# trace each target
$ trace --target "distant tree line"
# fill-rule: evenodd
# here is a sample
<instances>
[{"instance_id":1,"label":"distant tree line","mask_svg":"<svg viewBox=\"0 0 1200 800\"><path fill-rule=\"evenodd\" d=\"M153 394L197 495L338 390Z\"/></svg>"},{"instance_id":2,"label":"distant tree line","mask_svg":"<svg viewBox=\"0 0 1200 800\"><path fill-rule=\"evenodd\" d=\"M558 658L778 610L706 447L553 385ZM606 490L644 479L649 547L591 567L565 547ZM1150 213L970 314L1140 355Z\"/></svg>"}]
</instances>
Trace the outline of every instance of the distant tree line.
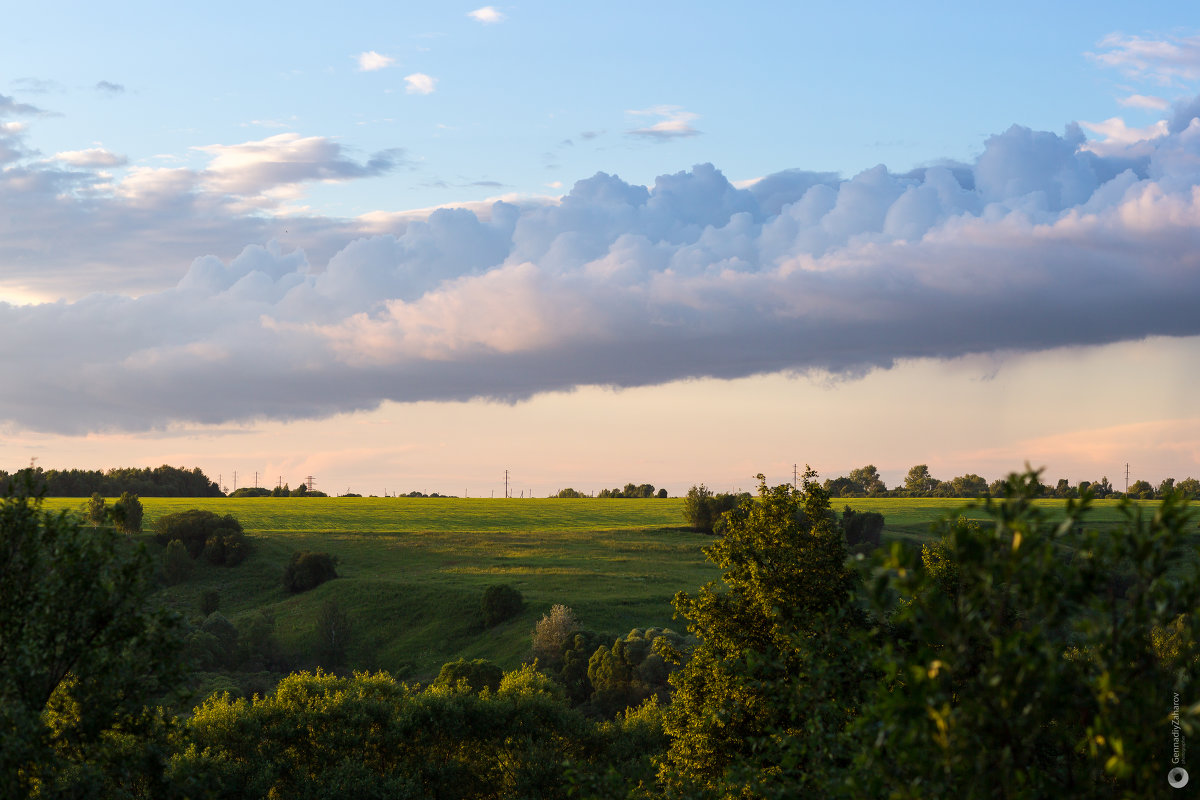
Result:
<instances>
[{"instance_id":1,"label":"distant tree line","mask_svg":"<svg viewBox=\"0 0 1200 800\"><path fill-rule=\"evenodd\" d=\"M940 480L934 477L926 464L915 465L908 472L902 484L890 489L882 481L875 466L870 464L850 471L848 475L825 480L822 487L832 497L906 497L971 498L1002 497L1006 481L997 479L991 482L976 474L968 473L949 480ZM1037 497L1062 499L1077 498L1089 491L1095 499L1164 499L1168 494L1179 493L1190 499L1200 498L1200 481L1190 477L1178 482L1173 478L1167 478L1156 487L1144 480L1135 481L1129 485L1127 494L1116 489L1106 476L1097 481L1082 481L1073 486L1066 478L1050 483L1043 483L1039 480L1033 488Z\"/></svg>"},{"instance_id":2,"label":"distant tree line","mask_svg":"<svg viewBox=\"0 0 1200 800\"><path fill-rule=\"evenodd\" d=\"M281 486L277 486L271 489L263 487L243 487L235 490L228 495L232 498L255 497L328 497L325 492L309 489L306 483L302 482L294 489L290 489L286 483Z\"/></svg>"},{"instance_id":3,"label":"distant tree line","mask_svg":"<svg viewBox=\"0 0 1200 800\"><path fill-rule=\"evenodd\" d=\"M654 485L647 483L639 484L627 483L624 488L602 489L595 497L606 499L617 498L656 498L664 499L668 497L667 489L656 490ZM559 491L555 496L559 498L581 498L590 496L571 488L566 488Z\"/></svg>"},{"instance_id":4,"label":"distant tree line","mask_svg":"<svg viewBox=\"0 0 1200 800\"><path fill-rule=\"evenodd\" d=\"M115 468L104 471L75 469L63 470L35 468L21 472L28 472L36 491L47 497L91 497L94 493L104 497L117 497L127 492L142 497L219 497L223 495L218 485L207 477L199 468L187 469L164 465L156 468ZM13 491L14 475L0 469L0 495Z\"/></svg>"}]
</instances>

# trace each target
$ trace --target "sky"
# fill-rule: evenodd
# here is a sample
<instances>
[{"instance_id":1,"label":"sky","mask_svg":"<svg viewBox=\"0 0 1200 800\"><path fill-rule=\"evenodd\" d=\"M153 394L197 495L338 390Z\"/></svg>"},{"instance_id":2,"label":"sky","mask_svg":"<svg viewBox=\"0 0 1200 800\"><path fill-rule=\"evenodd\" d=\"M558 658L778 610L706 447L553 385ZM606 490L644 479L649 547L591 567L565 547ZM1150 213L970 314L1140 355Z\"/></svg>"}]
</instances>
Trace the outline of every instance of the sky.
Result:
<instances>
[{"instance_id":1,"label":"sky","mask_svg":"<svg viewBox=\"0 0 1200 800\"><path fill-rule=\"evenodd\" d=\"M698 482L723 491L791 480L795 464L831 478L874 463L890 487L921 462L943 481L971 471L991 480L1030 464L1052 480L1126 480L1200 477L1200 30L1187 3L1010 3L987 9L947 3L519 3L356 3L352 15L319 3L254 4L44 3L8 8L0 66L0 469L196 465L227 487L313 481L329 494L417 492L502 497L506 469L517 497L648 482L679 495Z\"/></svg>"}]
</instances>

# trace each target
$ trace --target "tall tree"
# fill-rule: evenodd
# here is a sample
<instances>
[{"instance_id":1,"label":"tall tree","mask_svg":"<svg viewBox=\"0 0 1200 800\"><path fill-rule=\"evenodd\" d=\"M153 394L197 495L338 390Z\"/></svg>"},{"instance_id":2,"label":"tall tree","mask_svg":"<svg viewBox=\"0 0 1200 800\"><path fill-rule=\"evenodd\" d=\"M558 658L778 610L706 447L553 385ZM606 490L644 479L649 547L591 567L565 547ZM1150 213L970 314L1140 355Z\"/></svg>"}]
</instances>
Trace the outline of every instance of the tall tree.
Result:
<instances>
[{"instance_id":1,"label":"tall tree","mask_svg":"<svg viewBox=\"0 0 1200 800\"><path fill-rule=\"evenodd\" d=\"M831 762L848 754L836 754L838 734L846 725L859 671L842 661L849 650L844 639L855 618L848 605L854 578L847 568L845 547L825 490L815 482L816 473L807 467L801 492L786 484L768 488L761 474L758 501L744 503L730 515L725 535L704 552L721 571L721 579L703 586L696 595L677 593L674 605L699 641L688 663L671 677L676 693L663 721L672 742L660 774L667 786L685 795L699 792L758 793L764 780L793 792L815 791Z\"/></svg>"}]
</instances>

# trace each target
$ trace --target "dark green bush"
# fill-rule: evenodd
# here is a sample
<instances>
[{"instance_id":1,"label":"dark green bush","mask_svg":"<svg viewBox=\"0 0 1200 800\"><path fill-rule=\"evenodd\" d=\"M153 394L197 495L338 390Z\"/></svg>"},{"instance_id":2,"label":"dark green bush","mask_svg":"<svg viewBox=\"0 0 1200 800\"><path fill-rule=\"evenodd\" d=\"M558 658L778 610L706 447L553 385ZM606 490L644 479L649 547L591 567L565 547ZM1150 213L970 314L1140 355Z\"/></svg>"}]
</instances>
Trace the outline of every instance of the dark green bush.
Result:
<instances>
[{"instance_id":1,"label":"dark green bush","mask_svg":"<svg viewBox=\"0 0 1200 800\"><path fill-rule=\"evenodd\" d=\"M156 542L166 545L173 541L181 541L193 559L203 556L212 564L233 566L245 559L247 546L242 527L232 515L221 516L206 510L193 509L160 517L154 525Z\"/></svg>"},{"instance_id":2,"label":"dark green bush","mask_svg":"<svg viewBox=\"0 0 1200 800\"><path fill-rule=\"evenodd\" d=\"M847 544L852 548L858 545L864 545L872 549L880 546L884 520L883 515L877 512L857 512L846 505L841 520Z\"/></svg>"},{"instance_id":3,"label":"dark green bush","mask_svg":"<svg viewBox=\"0 0 1200 800\"><path fill-rule=\"evenodd\" d=\"M515 616L520 613L524 606L522 594L516 589L506 584L489 586L484 593L481 605L483 620L486 627L491 627Z\"/></svg>"},{"instance_id":4,"label":"dark green bush","mask_svg":"<svg viewBox=\"0 0 1200 800\"><path fill-rule=\"evenodd\" d=\"M329 554L322 552L298 551L293 554L284 572L283 583L286 590L291 593L297 593L307 591L327 581L337 577L336 568L337 559Z\"/></svg>"}]
</instances>

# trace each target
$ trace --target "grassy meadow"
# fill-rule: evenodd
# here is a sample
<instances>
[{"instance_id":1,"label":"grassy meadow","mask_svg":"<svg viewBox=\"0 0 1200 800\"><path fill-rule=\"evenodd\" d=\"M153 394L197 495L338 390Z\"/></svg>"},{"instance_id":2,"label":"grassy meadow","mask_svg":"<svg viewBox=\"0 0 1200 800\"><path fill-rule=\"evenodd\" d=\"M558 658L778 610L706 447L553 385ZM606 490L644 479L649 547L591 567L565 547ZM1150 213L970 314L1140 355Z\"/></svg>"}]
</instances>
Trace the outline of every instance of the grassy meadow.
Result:
<instances>
[{"instance_id":1,"label":"grassy meadow","mask_svg":"<svg viewBox=\"0 0 1200 800\"><path fill-rule=\"evenodd\" d=\"M585 628L616 636L636 627L661 626L684 630L683 622L672 619L671 599L678 590L692 591L718 574L701 551L712 538L684 528L681 499L225 498L145 498L144 529L150 532L157 517L195 507L234 515L243 526L254 547L247 561L230 569L197 562L188 581L162 590L165 601L189 617L198 618L200 595L215 588L220 594L220 612L234 621L263 611L274 618L277 635L286 652L310 652L318 608L331 598L348 612L353 628L347 665L360 669L383 669L411 679L429 680L444 662L460 657L489 659L512 669L528 655L532 626L555 602L571 606ZM885 539L926 541L932 521L963 506L961 499L835 499L833 508L881 512L886 518ZM326 551L338 558L339 578L304 594L288 595L281 586L281 574L292 552L300 550ZM485 588L503 582L523 592L526 606L522 615L485 631L479 620L479 603ZM1120 521L1116 502L1099 502L1092 517L1099 528ZM45 501L50 509L80 509L82 500L58 498ZM1048 510L1062 508L1062 501L1043 501ZM162 550L145 534L153 555Z\"/></svg>"}]
</instances>

